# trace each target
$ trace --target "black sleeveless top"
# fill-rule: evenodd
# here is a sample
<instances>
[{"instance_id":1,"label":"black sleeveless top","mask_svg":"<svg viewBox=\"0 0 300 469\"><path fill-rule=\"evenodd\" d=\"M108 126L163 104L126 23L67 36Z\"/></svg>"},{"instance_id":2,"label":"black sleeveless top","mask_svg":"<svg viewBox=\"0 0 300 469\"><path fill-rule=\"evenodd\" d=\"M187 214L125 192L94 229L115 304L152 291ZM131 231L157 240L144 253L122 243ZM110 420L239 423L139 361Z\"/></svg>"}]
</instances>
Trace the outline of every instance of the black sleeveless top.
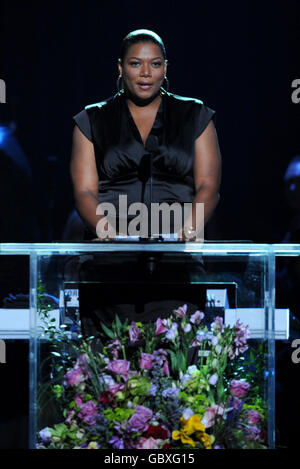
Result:
<instances>
[{"instance_id":1,"label":"black sleeveless top","mask_svg":"<svg viewBox=\"0 0 300 469\"><path fill-rule=\"evenodd\" d=\"M89 106L73 117L74 121L94 146L99 182L99 202L111 202L118 208L118 196L124 194L128 196L128 205L134 202L183 203L192 201L195 195L193 170L195 140L205 129L211 119L215 118L215 112L197 99L182 97L163 91L160 107L145 146L134 122L123 93L119 92L114 96L104 101ZM127 258L102 255L82 264L80 274L80 314L83 334L87 336L96 335L102 320L109 326L117 313L122 322L126 317L130 321L150 321L169 316L172 310L185 303L189 305L190 314L198 309L199 292L187 292L180 285L171 291L164 284L166 277L170 283L172 279L178 284L181 280L184 287L196 267L198 277L203 270L201 262L195 262L195 257L190 258L193 265L187 263L187 258L180 258L171 264L158 253L151 257L154 270L150 275L149 259L144 254L133 256L131 252ZM152 161L152 188L151 192L145 161L149 163L149 154ZM134 286L139 283L139 289ZM127 283L123 285L125 277ZM100 291L103 282L104 288Z\"/></svg>"},{"instance_id":2,"label":"black sleeveless top","mask_svg":"<svg viewBox=\"0 0 300 469\"><path fill-rule=\"evenodd\" d=\"M215 119L215 111L204 105L201 100L184 97L163 91L161 103L157 113L156 118L145 145L132 117L125 98L124 92L120 91L114 96L102 102L90 105L72 118L85 135L94 145L95 154L99 180L99 202L110 202L118 209L119 195L127 195L128 206L135 202L144 202L148 206L151 202L171 204L175 202L192 202L195 194L193 172L194 153L195 141L205 129L211 119ZM148 164L151 154L151 193Z\"/></svg>"}]
</instances>

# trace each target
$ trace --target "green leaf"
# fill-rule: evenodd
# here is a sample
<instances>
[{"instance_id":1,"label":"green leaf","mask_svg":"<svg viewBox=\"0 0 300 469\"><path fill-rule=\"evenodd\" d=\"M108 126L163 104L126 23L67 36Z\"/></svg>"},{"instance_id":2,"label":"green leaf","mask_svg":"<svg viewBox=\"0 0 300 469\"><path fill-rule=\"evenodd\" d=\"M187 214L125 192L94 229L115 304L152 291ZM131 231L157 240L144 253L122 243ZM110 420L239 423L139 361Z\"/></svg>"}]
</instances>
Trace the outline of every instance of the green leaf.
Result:
<instances>
[{"instance_id":1,"label":"green leaf","mask_svg":"<svg viewBox=\"0 0 300 469\"><path fill-rule=\"evenodd\" d=\"M175 354L172 350L168 349L167 352L169 353L171 360L171 365L174 371L175 369L176 371L178 364L177 358Z\"/></svg>"},{"instance_id":2,"label":"green leaf","mask_svg":"<svg viewBox=\"0 0 300 469\"><path fill-rule=\"evenodd\" d=\"M115 337L114 333L107 327L101 322L101 326L103 330L109 338L114 339Z\"/></svg>"},{"instance_id":3,"label":"green leaf","mask_svg":"<svg viewBox=\"0 0 300 469\"><path fill-rule=\"evenodd\" d=\"M122 324L117 314L115 318L116 327L118 335L119 337L121 334L123 325Z\"/></svg>"}]
</instances>

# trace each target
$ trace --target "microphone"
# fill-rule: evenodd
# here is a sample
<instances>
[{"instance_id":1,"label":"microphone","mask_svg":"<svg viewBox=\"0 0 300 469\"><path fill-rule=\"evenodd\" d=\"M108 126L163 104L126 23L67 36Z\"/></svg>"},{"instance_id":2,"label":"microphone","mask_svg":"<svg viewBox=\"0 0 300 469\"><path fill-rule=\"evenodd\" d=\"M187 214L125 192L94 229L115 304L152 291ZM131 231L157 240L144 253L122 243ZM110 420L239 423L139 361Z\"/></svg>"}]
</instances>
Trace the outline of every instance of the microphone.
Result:
<instances>
[{"instance_id":1,"label":"microphone","mask_svg":"<svg viewBox=\"0 0 300 469\"><path fill-rule=\"evenodd\" d=\"M150 204L152 201L152 174L153 160L153 156L157 153L158 149L158 138L156 135L150 134L147 139L145 147L148 152L149 152L149 167L150 187Z\"/></svg>"}]
</instances>

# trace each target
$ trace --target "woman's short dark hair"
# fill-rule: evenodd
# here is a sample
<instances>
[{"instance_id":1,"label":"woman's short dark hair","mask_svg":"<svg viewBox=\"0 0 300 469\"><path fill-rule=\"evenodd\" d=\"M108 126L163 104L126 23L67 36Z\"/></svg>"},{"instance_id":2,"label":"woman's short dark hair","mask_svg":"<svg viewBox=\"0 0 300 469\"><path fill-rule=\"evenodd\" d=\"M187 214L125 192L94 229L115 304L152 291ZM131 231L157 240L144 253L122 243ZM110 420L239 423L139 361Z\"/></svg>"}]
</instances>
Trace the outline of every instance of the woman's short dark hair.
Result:
<instances>
[{"instance_id":1,"label":"woman's short dark hair","mask_svg":"<svg viewBox=\"0 0 300 469\"><path fill-rule=\"evenodd\" d=\"M144 29L140 29L131 32L125 36L122 42L120 56L119 60L122 64L125 57L129 48L134 44L141 42L151 42L158 45L161 49L164 58L166 61L166 50L163 42L159 35L154 32L150 30Z\"/></svg>"}]
</instances>

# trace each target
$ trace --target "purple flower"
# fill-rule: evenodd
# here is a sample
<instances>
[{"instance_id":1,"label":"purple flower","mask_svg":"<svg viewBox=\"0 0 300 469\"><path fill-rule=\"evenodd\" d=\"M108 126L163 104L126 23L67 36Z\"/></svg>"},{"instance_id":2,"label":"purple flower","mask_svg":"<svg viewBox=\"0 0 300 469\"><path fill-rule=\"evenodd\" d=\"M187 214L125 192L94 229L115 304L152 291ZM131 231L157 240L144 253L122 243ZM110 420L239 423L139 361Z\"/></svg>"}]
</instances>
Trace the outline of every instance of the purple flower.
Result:
<instances>
[{"instance_id":1,"label":"purple flower","mask_svg":"<svg viewBox=\"0 0 300 469\"><path fill-rule=\"evenodd\" d=\"M179 307L177 310L173 310L173 314L174 314L176 318L181 319L185 317L187 312L187 306L185 303L184 305Z\"/></svg>"},{"instance_id":2,"label":"purple flower","mask_svg":"<svg viewBox=\"0 0 300 469\"><path fill-rule=\"evenodd\" d=\"M122 384L117 384L116 382L116 384L109 386L109 390L113 395L113 396L117 394L119 392L124 390L124 385Z\"/></svg>"},{"instance_id":3,"label":"purple flower","mask_svg":"<svg viewBox=\"0 0 300 469\"><path fill-rule=\"evenodd\" d=\"M252 410L247 410L244 415L245 419L249 425L253 425L257 424L262 420L262 416L256 410L250 409Z\"/></svg>"},{"instance_id":4,"label":"purple flower","mask_svg":"<svg viewBox=\"0 0 300 469\"><path fill-rule=\"evenodd\" d=\"M145 353L141 353L141 357L139 363L140 368L144 370L150 370L153 368L155 359L155 356L150 354Z\"/></svg>"},{"instance_id":5,"label":"purple flower","mask_svg":"<svg viewBox=\"0 0 300 469\"><path fill-rule=\"evenodd\" d=\"M162 392L162 396L165 398L174 398L174 399L179 397L179 392L181 391L177 388L175 388L171 387L166 389Z\"/></svg>"},{"instance_id":6,"label":"purple flower","mask_svg":"<svg viewBox=\"0 0 300 469\"><path fill-rule=\"evenodd\" d=\"M116 338L110 341L109 342L107 347L112 350L113 356L115 360L118 359L119 351L121 350L122 346L122 345L119 338Z\"/></svg>"},{"instance_id":7,"label":"purple flower","mask_svg":"<svg viewBox=\"0 0 300 469\"><path fill-rule=\"evenodd\" d=\"M87 425L91 425L91 426L96 424L96 418L98 414L97 406L94 402L90 400L83 404L79 413L78 412L78 417L84 421Z\"/></svg>"},{"instance_id":8,"label":"purple flower","mask_svg":"<svg viewBox=\"0 0 300 469\"><path fill-rule=\"evenodd\" d=\"M156 396L157 390L157 385L155 385L152 383L151 382L151 387L149 391L150 395L152 396Z\"/></svg>"},{"instance_id":9,"label":"purple flower","mask_svg":"<svg viewBox=\"0 0 300 469\"><path fill-rule=\"evenodd\" d=\"M129 426L129 431L134 432L132 433L139 432L143 432L147 430L149 425L148 426L148 421L152 418L153 414L151 410L148 408L143 406L137 405L135 411L135 412L131 417L128 422Z\"/></svg>"},{"instance_id":10,"label":"purple flower","mask_svg":"<svg viewBox=\"0 0 300 469\"><path fill-rule=\"evenodd\" d=\"M139 327L137 326L135 322L132 322L129 328L129 333L130 341L133 343L137 342L140 338L141 334Z\"/></svg>"},{"instance_id":11,"label":"purple flower","mask_svg":"<svg viewBox=\"0 0 300 469\"><path fill-rule=\"evenodd\" d=\"M125 448L123 439L116 437L118 436L113 436L109 442L111 445L112 443L113 448L118 449L123 449Z\"/></svg>"},{"instance_id":12,"label":"purple flower","mask_svg":"<svg viewBox=\"0 0 300 469\"><path fill-rule=\"evenodd\" d=\"M205 316L203 312L198 310L190 317L190 321L192 324L199 325L204 317Z\"/></svg>"},{"instance_id":13,"label":"purple flower","mask_svg":"<svg viewBox=\"0 0 300 469\"><path fill-rule=\"evenodd\" d=\"M83 403L81 395L79 395L75 397L74 400L77 406L81 408L83 404Z\"/></svg>"},{"instance_id":14,"label":"purple flower","mask_svg":"<svg viewBox=\"0 0 300 469\"><path fill-rule=\"evenodd\" d=\"M250 386L250 385L247 381L241 380L232 380L230 383L229 390L232 395L239 398L241 397L245 397L248 393Z\"/></svg>"},{"instance_id":15,"label":"purple flower","mask_svg":"<svg viewBox=\"0 0 300 469\"><path fill-rule=\"evenodd\" d=\"M197 333L196 337L192 343L189 347L196 347L200 346L202 342L206 340L210 340L211 339L211 335L208 333L204 331L199 330Z\"/></svg>"},{"instance_id":16,"label":"purple flower","mask_svg":"<svg viewBox=\"0 0 300 469\"><path fill-rule=\"evenodd\" d=\"M72 419L75 414L75 411L73 410L69 410L67 416L66 420L64 421L67 423L71 423Z\"/></svg>"},{"instance_id":17,"label":"purple flower","mask_svg":"<svg viewBox=\"0 0 300 469\"><path fill-rule=\"evenodd\" d=\"M254 425L249 425L251 426L246 427L245 431L245 435L247 440L258 440L260 437L260 433L261 433L259 428L258 427Z\"/></svg>"},{"instance_id":18,"label":"purple flower","mask_svg":"<svg viewBox=\"0 0 300 469\"><path fill-rule=\"evenodd\" d=\"M231 408L231 407L236 411L241 411L243 406L243 401L238 398L239 397L232 396L229 401L228 403L228 407Z\"/></svg>"}]
</instances>

